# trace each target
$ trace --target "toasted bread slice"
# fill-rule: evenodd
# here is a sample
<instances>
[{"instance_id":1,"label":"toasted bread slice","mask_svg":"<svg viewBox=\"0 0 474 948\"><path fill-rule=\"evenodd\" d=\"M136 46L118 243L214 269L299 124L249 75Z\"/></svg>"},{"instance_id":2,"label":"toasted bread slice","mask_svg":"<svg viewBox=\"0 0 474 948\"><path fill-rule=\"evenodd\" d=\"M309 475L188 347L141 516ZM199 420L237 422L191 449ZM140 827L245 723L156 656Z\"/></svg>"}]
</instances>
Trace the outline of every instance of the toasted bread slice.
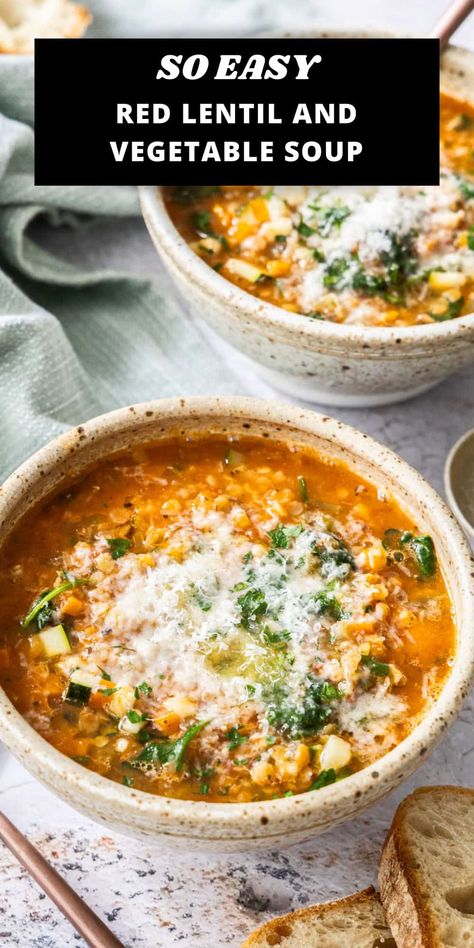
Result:
<instances>
[{"instance_id":1,"label":"toasted bread slice","mask_svg":"<svg viewBox=\"0 0 474 948\"><path fill-rule=\"evenodd\" d=\"M81 36L91 21L91 16L86 8L68 0L0 0L0 53L31 54L34 50L34 39L47 37L56 38L73 38Z\"/></svg>"},{"instance_id":2,"label":"toasted bread slice","mask_svg":"<svg viewBox=\"0 0 474 948\"><path fill-rule=\"evenodd\" d=\"M377 893L371 887L346 898L305 908L271 920L252 933L241 948L269 948L269 946L282 946L282 948L350 948L396 948L396 944L390 934Z\"/></svg>"},{"instance_id":3,"label":"toasted bread slice","mask_svg":"<svg viewBox=\"0 0 474 948\"><path fill-rule=\"evenodd\" d=\"M398 948L467 948L474 945L474 790L456 787L421 787L405 799L397 810L382 853L379 874L382 904Z\"/></svg>"}]
</instances>

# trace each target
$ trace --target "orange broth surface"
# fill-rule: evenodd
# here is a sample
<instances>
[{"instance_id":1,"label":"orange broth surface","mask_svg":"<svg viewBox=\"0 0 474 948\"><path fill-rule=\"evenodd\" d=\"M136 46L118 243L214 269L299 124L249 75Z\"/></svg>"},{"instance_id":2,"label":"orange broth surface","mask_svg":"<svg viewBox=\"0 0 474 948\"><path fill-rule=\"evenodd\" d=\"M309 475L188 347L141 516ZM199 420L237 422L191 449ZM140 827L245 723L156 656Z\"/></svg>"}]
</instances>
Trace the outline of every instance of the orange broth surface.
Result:
<instances>
[{"instance_id":1,"label":"orange broth surface","mask_svg":"<svg viewBox=\"0 0 474 948\"><path fill-rule=\"evenodd\" d=\"M103 461L17 525L0 556L0 682L18 710L49 743L87 768L133 788L173 797L224 802L258 800L313 791L367 766L402 740L436 699L453 663L456 638L451 605L435 551L421 524L413 524L391 497L344 466L302 447L249 438L231 441L207 438L147 446Z\"/></svg>"},{"instance_id":2,"label":"orange broth surface","mask_svg":"<svg viewBox=\"0 0 474 948\"><path fill-rule=\"evenodd\" d=\"M182 187L165 189L166 204L172 220L189 245L209 266L243 289L262 300L312 319L372 326L408 326L445 321L474 311L474 111L472 105L441 95L441 179L439 187L361 188L278 187L264 186Z\"/></svg>"}]
</instances>

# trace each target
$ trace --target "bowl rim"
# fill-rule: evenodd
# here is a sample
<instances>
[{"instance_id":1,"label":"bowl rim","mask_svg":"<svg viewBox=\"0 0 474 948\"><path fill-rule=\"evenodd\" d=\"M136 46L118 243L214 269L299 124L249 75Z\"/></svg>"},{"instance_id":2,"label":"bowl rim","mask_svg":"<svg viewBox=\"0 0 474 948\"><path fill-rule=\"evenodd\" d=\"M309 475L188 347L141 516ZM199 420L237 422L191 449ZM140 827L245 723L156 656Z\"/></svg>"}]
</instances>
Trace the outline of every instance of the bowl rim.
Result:
<instances>
[{"instance_id":1,"label":"bowl rim","mask_svg":"<svg viewBox=\"0 0 474 948\"><path fill-rule=\"evenodd\" d=\"M467 537L474 541L474 525L467 518L460 507L453 488L452 477L452 468L455 457L460 449L469 441L474 439L474 428L470 428L461 435L451 447L446 458L443 475L444 488L448 503L456 518L463 529Z\"/></svg>"},{"instance_id":2,"label":"bowl rim","mask_svg":"<svg viewBox=\"0 0 474 948\"><path fill-rule=\"evenodd\" d=\"M298 432L328 444L320 453L343 457L357 471L358 457L389 482L391 492L397 497L396 483L400 485L400 497L405 491L413 504L429 510L453 563L454 578L450 588L459 590L459 613L456 617L457 645L455 662L443 689L419 723L403 741L376 762L341 781L310 794L302 793L289 798L233 804L175 799L128 788L108 778L86 769L49 744L21 715L0 687L0 735L12 752L29 767L32 757L43 770L38 776L50 786L67 786L73 804L81 808L81 794L96 803L98 812L108 806L112 822L114 813L131 815L140 811L153 828L153 821L166 829L154 831L171 838L222 839L228 843L281 838L287 817L304 814L308 837L317 825L317 818L329 803L334 814L348 802L360 798L362 809L364 791L369 801L393 787L416 768L414 762L434 746L457 713L474 677L474 563L469 545L451 511L420 474L388 448L359 431L325 415L268 400L236 396L199 396L151 401L105 413L57 437L36 452L11 474L0 489L0 529L9 535L8 517L22 504L21 517L28 511L30 487L43 481L62 464L60 476L52 491L53 495L74 468L74 461L83 449L114 434L143 430L142 443L160 441L160 433L146 434L160 420L178 425L191 417L197 419L190 429L205 435L202 425L228 417L240 431L244 422L274 428L274 440L283 440L286 428L290 440L298 441ZM109 446L102 457L113 453Z\"/></svg>"},{"instance_id":3,"label":"bowl rim","mask_svg":"<svg viewBox=\"0 0 474 948\"><path fill-rule=\"evenodd\" d=\"M395 341L398 355L399 348L424 346L431 341L441 346L446 340L451 340L467 329L474 331L474 311L449 321L415 326L389 327L348 325L309 319L300 313L289 313L280 307L254 296L213 270L190 248L173 223L164 203L162 186L143 185L138 188L141 207L145 222L181 271L204 292L209 292L223 305L237 309L242 316L265 321L274 332L283 331L298 334L306 343L332 344L334 348L357 344L362 349L384 349ZM316 30L284 31L283 36L323 38L329 35L338 38L396 38L401 35L407 38L416 38L414 34L398 33L380 28L347 28L332 26L326 28L322 26ZM470 53L474 63L474 51L450 44L446 52L452 55ZM275 33L265 35L275 37Z\"/></svg>"}]
</instances>

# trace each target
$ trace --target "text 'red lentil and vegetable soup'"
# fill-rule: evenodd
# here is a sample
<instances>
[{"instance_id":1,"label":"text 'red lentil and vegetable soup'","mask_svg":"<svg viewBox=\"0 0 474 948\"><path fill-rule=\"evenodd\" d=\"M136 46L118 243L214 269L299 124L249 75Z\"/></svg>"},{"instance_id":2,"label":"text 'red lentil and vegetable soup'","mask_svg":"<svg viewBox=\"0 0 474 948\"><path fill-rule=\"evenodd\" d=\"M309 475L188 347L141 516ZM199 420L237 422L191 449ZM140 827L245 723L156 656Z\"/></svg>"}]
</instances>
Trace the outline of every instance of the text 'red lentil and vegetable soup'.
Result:
<instances>
[{"instance_id":1,"label":"text 'red lentil and vegetable soup'","mask_svg":"<svg viewBox=\"0 0 474 948\"><path fill-rule=\"evenodd\" d=\"M374 762L408 734L439 694L454 658L455 638L452 609L431 536L407 517L388 494L363 480L341 463L319 456L306 447L248 438L233 440L196 438L141 448L106 459L17 525L0 559L0 681L20 713L51 744L86 767L130 787L172 797L224 802L261 800L318 790Z\"/></svg>"},{"instance_id":2,"label":"text 'red lentil and vegetable soup'","mask_svg":"<svg viewBox=\"0 0 474 948\"><path fill-rule=\"evenodd\" d=\"M166 204L173 222L194 251L222 276L263 300L312 319L365 326L409 326L442 322L474 312L474 108L444 95L441 99L441 185L428 187L229 187L181 187L165 189Z\"/></svg>"}]
</instances>

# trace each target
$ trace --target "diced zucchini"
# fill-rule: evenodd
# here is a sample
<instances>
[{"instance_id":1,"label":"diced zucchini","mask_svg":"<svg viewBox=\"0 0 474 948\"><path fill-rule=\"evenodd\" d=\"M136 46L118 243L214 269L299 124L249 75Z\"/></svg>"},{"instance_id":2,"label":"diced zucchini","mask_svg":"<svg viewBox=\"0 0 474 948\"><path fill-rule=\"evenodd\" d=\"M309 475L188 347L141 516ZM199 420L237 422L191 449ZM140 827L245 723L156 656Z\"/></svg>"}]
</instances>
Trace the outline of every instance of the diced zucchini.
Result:
<instances>
[{"instance_id":1,"label":"diced zucchini","mask_svg":"<svg viewBox=\"0 0 474 948\"><path fill-rule=\"evenodd\" d=\"M244 463L245 457L242 453L238 451L233 448L229 448L224 459L224 463L226 467L233 468L238 466Z\"/></svg>"},{"instance_id":2,"label":"diced zucchini","mask_svg":"<svg viewBox=\"0 0 474 948\"><path fill-rule=\"evenodd\" d=\"M244 260L234 258L230 258L224 265L226 270L233 275L237 276L251 283L255 283L260 279L266 275L264 271Z\"/></svg>"},{"instance_id":3,"label":"diced zucchini","mask_svg":"<svg viewBox=\"0 0 474 948\"><path fill-rule=\"evenodd\" d=\"M90 690L97 690L101 678L100 674L94 674L87 670L79 667L74 670L70 675L70 679L73 683L84 686Z\"/></svg>"},{"instance_id":4,"label":"diced zucchini","mask_svg":"<svg viewBox=\"0 0 474 948\"><path fill-rule=\"evenodd\" d=\"M136 735L141 729L144 725L145 722L141 719L141 714L140 716L140 720L136 721L132 721L128 715L126 715L120 719L119 725L119 729L126 734L132 735Z\"/></svg>"},{"instance_id":5,"label":"diced zucchini","mask_svg":"<svg viewBox=\"0 0 474 948\"><path fill-rule=\"evenodd\" d=\"M87 686L78 683L71 680L66 690L65 699L73 703L81 705L85 705L88 703L91 692L91 688Z\"/></svg>"},{"instance_id":6,"label":"diced zucchini","mask_svg":"<svg viewBox=\"0 0 474 948\"><path fill-rule=\"evenodd\" d=\"M211 237L206 238L201 240L198 244L198 249L208 254L214 254L219 253L222 249L222 245L220 241L215 238Z\"/></svg>"},{"instance_id":7,"label":"diced zucchini","mask_svg":"<svg viewBox=\"0 0 474 948\"><path fill-rule=\"evenodd\" d=\"M50 658L70 652L71 648L67 634L62 624L58 624L60 625L47 627L38 633L38 638L41 642L44 652L48 658Z\"/></svg>"},{"instance_id":8,"label":"diced zucchini","mask_svg":"<svg viewBox=\"0 0 474 948\"><path fill-rule=\"evenodd\" d=\"M279 236L284 237L288 237L291 233L293 227L291 218L279 218L268 222L262 226L262 234L269 240L275 240L275 238Z\"/></svg>"}]
</instances>

